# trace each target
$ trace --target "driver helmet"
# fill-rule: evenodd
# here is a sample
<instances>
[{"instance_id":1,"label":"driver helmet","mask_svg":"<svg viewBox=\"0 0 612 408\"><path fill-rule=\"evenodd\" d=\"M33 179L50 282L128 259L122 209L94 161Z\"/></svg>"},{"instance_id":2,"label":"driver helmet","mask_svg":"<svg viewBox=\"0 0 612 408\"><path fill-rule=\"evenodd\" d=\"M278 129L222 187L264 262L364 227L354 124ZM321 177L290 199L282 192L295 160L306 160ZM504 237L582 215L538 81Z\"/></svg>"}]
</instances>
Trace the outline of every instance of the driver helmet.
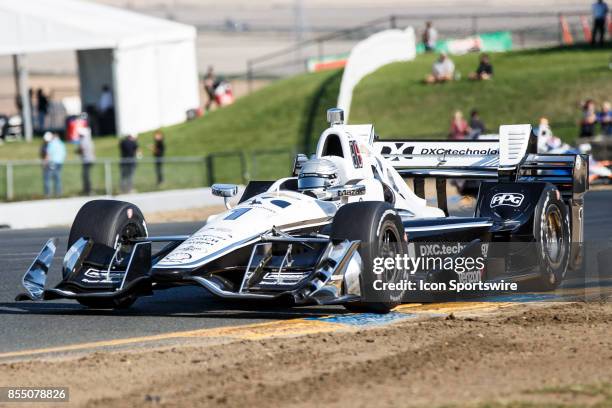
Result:
<instances>
[{"instance_id":1,"label":"driver helmet","mask_svg":"<svg viewBox=\"0 0 612 408\"><path fill-rule=\"evenodd\" d=\"M314 193L323 192L329 188L338 184L338 170L336 166L332 161L325 159L310 159L303 164L298 176L298 190L301 192L309 192Z\"/></svg>"}]
</instances>

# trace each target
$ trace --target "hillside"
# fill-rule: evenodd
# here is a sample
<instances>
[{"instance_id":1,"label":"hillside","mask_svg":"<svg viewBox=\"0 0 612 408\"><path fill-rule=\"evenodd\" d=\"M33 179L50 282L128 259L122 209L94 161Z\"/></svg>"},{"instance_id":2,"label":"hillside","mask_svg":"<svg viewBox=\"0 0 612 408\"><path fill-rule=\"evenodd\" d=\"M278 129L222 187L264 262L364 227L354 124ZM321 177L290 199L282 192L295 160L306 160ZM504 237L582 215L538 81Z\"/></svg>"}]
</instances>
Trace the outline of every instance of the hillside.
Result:
<instances>
[{"instance_id":1,"label":"hillside","mask_svg":"<svg viewBox=\"0 0 612 408\"><path fill-rule=\"evenodd\" d=\"M495 80L484 82L472 82L464 78L477 67L478 56L473 54L452 58L464 80L440 85L424 85L421 81L435 59L434 55L420 56L416 61L388 65L362 80L355 91L351 115L351 122L374 122L379 134L384 137L407 137L419 135L446 137L452 113L459 108L466 116L473 107L479 110L482 118L491 130L495 130L500 124L519 123L537 123L541 116L549 117L553 131L569 142L578 135L577 123L580 117L579 102L591 98L599 102L612 99L612 71L608 66L611 56L611 49L578 48L554 49L513 52L491 56L495 71Z\"/></svg>"},{"instance_id":2,"label":"hillside","mask_svg":"<svg viewBox=\"0 0 612 408\"><path fill-rule=\"evenodd\" d=\"M423 137L446 138L452 113L459 108L466 114L473 108L480 110L482 118L492 132L503 123L537 123L541 116L549 117L554 131L568 141L572 141L578 133L577 123L580 117L579 102L590 97L596 100L612 99L612 72L609 68L611 49L591 49L577 47L569 49L551 49L523 51L492 55L496 78L488 82L471 82L464 78L477 66L478 54L453 57L463 80L434 86L422 84L422 80L434 60L434 55L419 56L415 61L388 65L364 79L355 90L350 123L374 123L382 138ZM268 179L288 174L295 151L312 152L319 134L326 126L325 110L335 105L342 71L328 71L315 74L305 74L280 81L240 99L233 105L210 113L196 120L164 129L167 137L167 155L172 157L201 156L217 152L244 152L244 173L241 168L239 155L219 157L213 163L215 181L238 182L248 179ZM160 187L155 185L152 164L141 163L137 176L137 189L143 191L168 188L201 186L210 180L209 168L201 161L168 165L166 184ZM37 197L42 189L39 165L15 165L16 198ZM39 139L32 144L12 143L0 146L0 160L37 160L40 143ZM113 137L95 139L98 159L118 157L117 139ZM69 195L78 193L80 168L77 164L65 167L65 191ZM103 167L94 168L94 183L98 192L104 191ZM142 134L139 140L145 157L150 157L151 134ZM5 166L0 165L0 198L5 195ZM117 187L118 169L113 166L113 187ZM69 158L76 159L74 149L70 148Z\"/></svg>"}]
</instances>

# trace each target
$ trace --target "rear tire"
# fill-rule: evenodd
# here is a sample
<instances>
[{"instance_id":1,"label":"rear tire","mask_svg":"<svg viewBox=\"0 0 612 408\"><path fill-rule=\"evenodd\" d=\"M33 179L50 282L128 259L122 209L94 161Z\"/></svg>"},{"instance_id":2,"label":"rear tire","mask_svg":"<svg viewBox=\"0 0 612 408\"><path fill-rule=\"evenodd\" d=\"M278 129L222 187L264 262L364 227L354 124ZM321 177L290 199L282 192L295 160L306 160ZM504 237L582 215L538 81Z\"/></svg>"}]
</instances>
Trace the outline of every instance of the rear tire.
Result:
<instances>
[{"instance_id":1,"label":"rear tire","mask_svg":"<svg viewBox=\"0 0 612 408\"><path fill-rule=\"evenodd\" d=\"M353 312L365 312L383 314L388 312L401 303L405 291L393 290L380 291L374 288L374 282L379 280L383 284L400 282L405 276L402 269L385 270L382 274L375 274L373 270L375 258L402 256L406 253L406 245L403 225L396 211L388 203L380 202L359 202L345 205L339 209L334 218L331 235L332 241L355 240L361 241L358 251L361 257L363 268L360 276L361 292L361 301L344 304L345 308Z\"/></svg>"},{"instance_id":2,"label":"rear tire","mask_svg":"<svg viewBox=\"0 0 612 408\"><path fill-rule=\"evenodd\" d=\"M94 200L87 203L79 210L71 228L68 241L68 249L81 237L89 238L96 244L101 244L113 249L119 244L121 245L120 253L126 256L130 254L133 247L128 240L137 237L147 237L148 233L144 216L138 207L131 203L114 200ZM85 306L92 308L115 309L129 308L137 298L130 296L125 298L115 299L79 299L78 302Z\"/></svg>"},{"instance_id":3,"label":"rear tire","mask_svg":"<svg viewBox=\"0 0 612 408\"><path fill-rule=\"evenodd\" d=\"M538 261L541 273L541 277L534 282L534 290L549 291L556 289L564 279L569 266L571 239L569 215L566 205L559 199L559 192L555 187L546 190L544 195L539 200L534 216L534 236L538 246Z\"/></svg>"}]
</instances>

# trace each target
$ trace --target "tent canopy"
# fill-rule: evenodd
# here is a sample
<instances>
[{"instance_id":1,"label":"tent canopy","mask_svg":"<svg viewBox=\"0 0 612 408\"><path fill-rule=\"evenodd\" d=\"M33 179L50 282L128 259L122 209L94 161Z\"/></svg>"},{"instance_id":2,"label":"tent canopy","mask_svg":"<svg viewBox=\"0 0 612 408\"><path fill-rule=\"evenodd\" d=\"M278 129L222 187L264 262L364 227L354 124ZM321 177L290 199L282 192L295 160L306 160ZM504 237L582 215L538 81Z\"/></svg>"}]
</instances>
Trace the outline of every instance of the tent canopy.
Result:
<instances>
[{"instance_id":1,"label":"tent canopy","mask_svg":"<svg viewBox=\"0 0 612 408\"><path fill-rule=\"evenodd\" d=\"M114 98L114 119L116 132L121 134L145 131L182 122L186 117L186 111L199 107L198 77L195 51L196 31L192 26L147 16L117 8L80 0L0 0L0 25L3 29L0 38L0 55L14 55L20 96L22 101L26 138L31 139L31 116L27 111L27 67L19 63L20 56L29 53L72 50L77 51L82 109L93 113L103 85L111 86Z\"/></svg>"},{"instance_id":2,"label":"tent canopy","mask_svg":"<svg viewBox=\"0 0 612 408\"><path fill-rule=\"evenodd\" d=\"M117 8L79 0L1 0L0 5L0 25L3 29L0 38L0 55L10 55L63 50L117 49L134 47L161 42L183 41L196 38L196 31L194 27Z\"/></svg>"}]
</instances>

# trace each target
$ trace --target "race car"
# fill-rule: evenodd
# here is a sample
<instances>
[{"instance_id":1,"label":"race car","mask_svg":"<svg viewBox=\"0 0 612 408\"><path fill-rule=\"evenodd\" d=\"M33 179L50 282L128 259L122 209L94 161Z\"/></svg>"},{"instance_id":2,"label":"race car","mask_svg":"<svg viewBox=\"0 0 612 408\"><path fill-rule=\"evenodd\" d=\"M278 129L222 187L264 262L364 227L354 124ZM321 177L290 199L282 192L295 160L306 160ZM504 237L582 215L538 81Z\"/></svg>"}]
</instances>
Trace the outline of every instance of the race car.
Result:
<instances>
[{"instance_id":1,"label":"race car","mask_svg":"<svg viewBox=\"0 0 612 408\"><path fill-rule=\"evenodd\" d=\"M345 125L343 110L331 108L327 114L330 125L321 135L313 156L297 155L292 175L275 181L250 181L235 207L230 204L240 189L235 185L219 184L211 186L214 195L224 198L227 210L209 218L203 227L189 236L149 236L144 216L134 204L112 200L92 200L79 210L70 231L61 280L55 287L46 287L47 276L58 242L49 240L22 279L26 291L17 300L73 299L86 306L96 308L126 308L141 296L153 295L156 291L183 285L199 285L220 298L283 301L295 305L340 304L352 311L386 313L411 296L403 281L440 282L452 279L491 282L503 280L530 282L542 289L555 289L563 279L577 253L572 243L582 242L583 195L588 188L588 159L582 155L539 154L534 151L535 136L530 125L501 125L497 141L444 141L380 140L372 125ZM396 264L380 269L381 261L422 254L424 248L457 257L472 255L487 256L487 262L473 270L441 270L436 266L409 270ZM449 216L445 184L448 178L471 178L483 180L474 214L467 217ZM487 244L508 242L526 245L516 251L518 256L492 256ZM424 193L425 178L436 178L437 206L429 205ZM536 251L533 258L525 257L528 251ZM413 179L413 188L409 187L406 178Z\"/></svg>"}]
</instances>

